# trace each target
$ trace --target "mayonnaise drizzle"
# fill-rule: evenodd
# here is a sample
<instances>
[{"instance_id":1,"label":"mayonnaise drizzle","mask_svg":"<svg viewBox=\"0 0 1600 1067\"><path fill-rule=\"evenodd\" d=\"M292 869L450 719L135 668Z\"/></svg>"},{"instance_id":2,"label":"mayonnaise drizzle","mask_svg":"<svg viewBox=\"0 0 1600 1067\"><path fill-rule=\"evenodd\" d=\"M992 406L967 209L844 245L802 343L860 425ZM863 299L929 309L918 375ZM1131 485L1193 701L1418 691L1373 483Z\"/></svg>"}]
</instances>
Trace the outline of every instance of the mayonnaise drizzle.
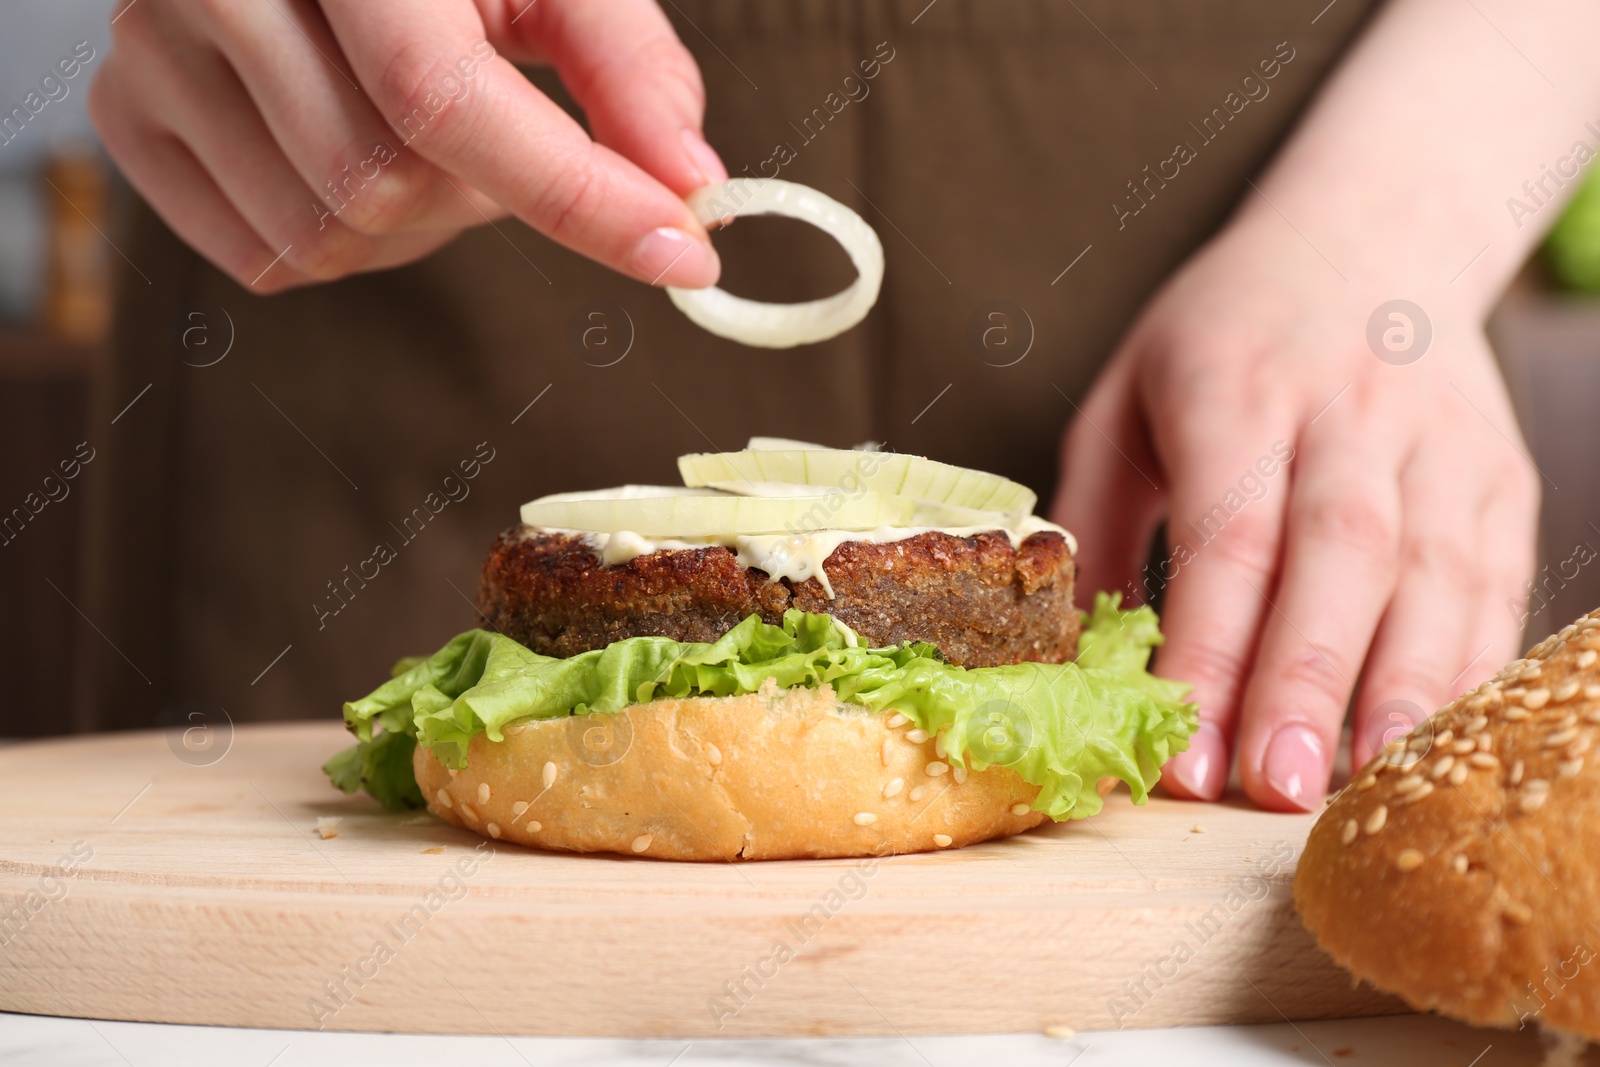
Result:
<instances>
[{"instance_id":1,"label":"mayonnaise drizzle","mask_svg":"<svg viewBox=\"0 0 1600 1067\"><path fill-rule=\"evenodd\" d=\"M542 532L567 534L581 538L604 566L616 566L658 551L691 550L720 545L734 549L740 566L764 571L773 583L786 578L795 583L815 577L829 599L835 595L823 563L841 545L852 540L873 544L891 543L932 531L966 539L990 531L1005 532L1014 549L1035 532L1053 531L1065 536L1070 552L1076 556L1077 546L1073 535L1061 527L1030 514L1004 529L989 525L961 527L911 526L907 527L885 526L869 531L822 530L796 534L733 535L685 539L651 539L629 531L610 533L539 528Z\"/></svg>"}]
</instances>

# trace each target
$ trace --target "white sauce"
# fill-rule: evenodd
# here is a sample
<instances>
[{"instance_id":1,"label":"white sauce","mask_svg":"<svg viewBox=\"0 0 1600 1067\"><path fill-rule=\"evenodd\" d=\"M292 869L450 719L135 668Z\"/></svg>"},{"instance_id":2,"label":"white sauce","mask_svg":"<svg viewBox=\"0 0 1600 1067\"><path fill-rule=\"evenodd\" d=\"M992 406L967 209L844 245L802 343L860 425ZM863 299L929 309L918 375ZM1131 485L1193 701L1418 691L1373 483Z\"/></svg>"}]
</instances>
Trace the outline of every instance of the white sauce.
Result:
<instances>
[{"instance_id":1,"label":"white sauce","mask_svg":"<svg viewBox=\"0 0 1600 1067\"><path fill-rule=\"evenodd\" d=\"M842 544L853 540L874 544L890 543L930 532L939 532L963 539L998 529L991 525L963 527L912 526L908 527L883 526L871 531L824 530L798 534L733 535L690 539L651 539L629 531L610 533L539 528L544 532L569 534L581 538L605 566L616 566L657 551L697 549L719 544L733 549L741 566L764 571L773 583L786 578L796 583L815 577L830 600L834 594L823 563ZM1034 533L1050 531L1062 534L1073 556L1078 552L1074 536L1061 527L1032 515L1023 517L1014 526L998 530L1005 533L1015 548Z\"/></svg>"}]
</instances>

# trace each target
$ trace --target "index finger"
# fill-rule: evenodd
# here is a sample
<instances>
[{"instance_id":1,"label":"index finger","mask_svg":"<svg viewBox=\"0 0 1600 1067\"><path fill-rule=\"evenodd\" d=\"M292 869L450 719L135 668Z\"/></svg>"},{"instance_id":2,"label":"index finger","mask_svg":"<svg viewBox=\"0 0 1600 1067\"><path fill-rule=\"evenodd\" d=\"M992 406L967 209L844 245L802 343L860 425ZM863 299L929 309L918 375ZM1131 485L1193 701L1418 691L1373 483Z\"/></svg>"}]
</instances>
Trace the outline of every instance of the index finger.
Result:
<instances>
[{"instance_id":1,"label":"index finger","mask_svg":"<svg viewBox=\"0 0 1600 1067\"><path fill-rule=\"evenodd\" d=\"M1162 616L1167 639L1157 658L1157 673L1192 683L1201 721L1188 750L1173 759L1166 780L1172 792L1193 799L1219 799L1228 779L1233 734L1242 693L1264 618L1263 594L1270 594L1277 570L1290 465L1295 455L1288 423L1280 428L1258 423L1242 412L1237 419L1218 418L1218 425L1237 427L1224 437L1209 424L1170 452L1173 457L1171 503L1168 525L1171 582Z\"/></svg>"},{"instance_id":2,"label":"index finger","mask_svg":"<svg viewBox=\"0 0 1600 1067\"><path fill-rule=\"evenodd\" d=\"M405 145L446 172L479 189L546 236L607 266L652 284L700 288L716 281L720 266L706 234L681 198L630 161L591 140L581 126L535 87L487 42L481 17L468 1L393 0L381 5L355 0L323 0L324 12L361 85Z\"/></svg>"}]
</instances>

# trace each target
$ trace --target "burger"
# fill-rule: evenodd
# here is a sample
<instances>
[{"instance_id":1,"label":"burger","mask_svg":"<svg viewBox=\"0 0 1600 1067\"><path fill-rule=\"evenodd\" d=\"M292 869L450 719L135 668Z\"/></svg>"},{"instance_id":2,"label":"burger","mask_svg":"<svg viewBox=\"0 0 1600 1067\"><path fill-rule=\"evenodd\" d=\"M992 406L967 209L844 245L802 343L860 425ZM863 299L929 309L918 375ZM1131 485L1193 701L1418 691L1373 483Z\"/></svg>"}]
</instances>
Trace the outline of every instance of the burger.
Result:
<instances>
[{"instance_id":1,"label":"burger","mask_svg":"<svg viewBox=\"0 0 1600 1067\"><path fill-rule=\"evenodd\" d=\"M323 768L345 793L363 790L390 809L418 808L490 838L545 849L705 861L880 855L953 848L1100 811L1103 791L1120 781L1143 803L1168 757L1184 749L1197 721L1184 685L1148 673L1150 652L1162 640L1151 608L1124 610L1102 593L1086 615L1073 607L1075 542L1066 530L1035 517L1032 491L994 475L870 447L836 449L759 437L745 451L681 456L682 486L635 486L545 497L522 506L521 522L495 539L483 569L477 604L485 626L458 635L431 656L401 660L388 681L343 709L357 743Z\"/></svg>"}]
</instances>

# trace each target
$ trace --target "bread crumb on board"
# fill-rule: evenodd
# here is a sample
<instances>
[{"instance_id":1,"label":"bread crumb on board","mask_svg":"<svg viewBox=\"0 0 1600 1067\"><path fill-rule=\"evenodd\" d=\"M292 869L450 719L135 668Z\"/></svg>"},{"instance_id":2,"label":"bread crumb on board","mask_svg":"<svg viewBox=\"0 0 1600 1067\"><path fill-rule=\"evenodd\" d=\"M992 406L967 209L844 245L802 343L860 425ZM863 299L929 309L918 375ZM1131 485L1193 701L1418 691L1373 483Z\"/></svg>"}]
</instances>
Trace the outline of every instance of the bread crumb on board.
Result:
<instances>
[{"instance_id":1,"label":"bread crumb on board","mask_svg":"<svg viewBox=\"0 0 1600 1067\"><path fill-rule=\"evenodd\" d=\"M1048 1037L1059 1040L1072 1040L1076 1035L1076 1029L1063 1024L1053 1024L1045 1027L1044 1034Z\"/></svg>"},{"instance_id":2,"label":"bread crumb on board","mask_svg":"<svg viewBox=\"0 0 1600 1067\"><path fill-rule=\"evenodd\" d=\"M326 840L339 836L339 828L342 818L337 816L325 816L316 818L315 830L322 839Z\"/></svg>"},{"instance_id":3,"label":"bread crumb on board","mask_svg":"<svg viewBox=\"0 0 1600 1067\"><path fill-rule=\"evenodd\" d=\"M440 854L445 850L443 846L435 846L421 850L421 854L430 855Z\"/></svg>"},{"instance_id":4,"label":"bread crumb on board","mask_svg":"<svg viewBox=\"0 0 1600 1067\"><path fill-rule=\"evenodd\" d=\"M1200 823L1196 823L1191 827L1191 832L1195 834L1205 834L1206 832L1205 828Z\"/></svg>"}]
</instances>

